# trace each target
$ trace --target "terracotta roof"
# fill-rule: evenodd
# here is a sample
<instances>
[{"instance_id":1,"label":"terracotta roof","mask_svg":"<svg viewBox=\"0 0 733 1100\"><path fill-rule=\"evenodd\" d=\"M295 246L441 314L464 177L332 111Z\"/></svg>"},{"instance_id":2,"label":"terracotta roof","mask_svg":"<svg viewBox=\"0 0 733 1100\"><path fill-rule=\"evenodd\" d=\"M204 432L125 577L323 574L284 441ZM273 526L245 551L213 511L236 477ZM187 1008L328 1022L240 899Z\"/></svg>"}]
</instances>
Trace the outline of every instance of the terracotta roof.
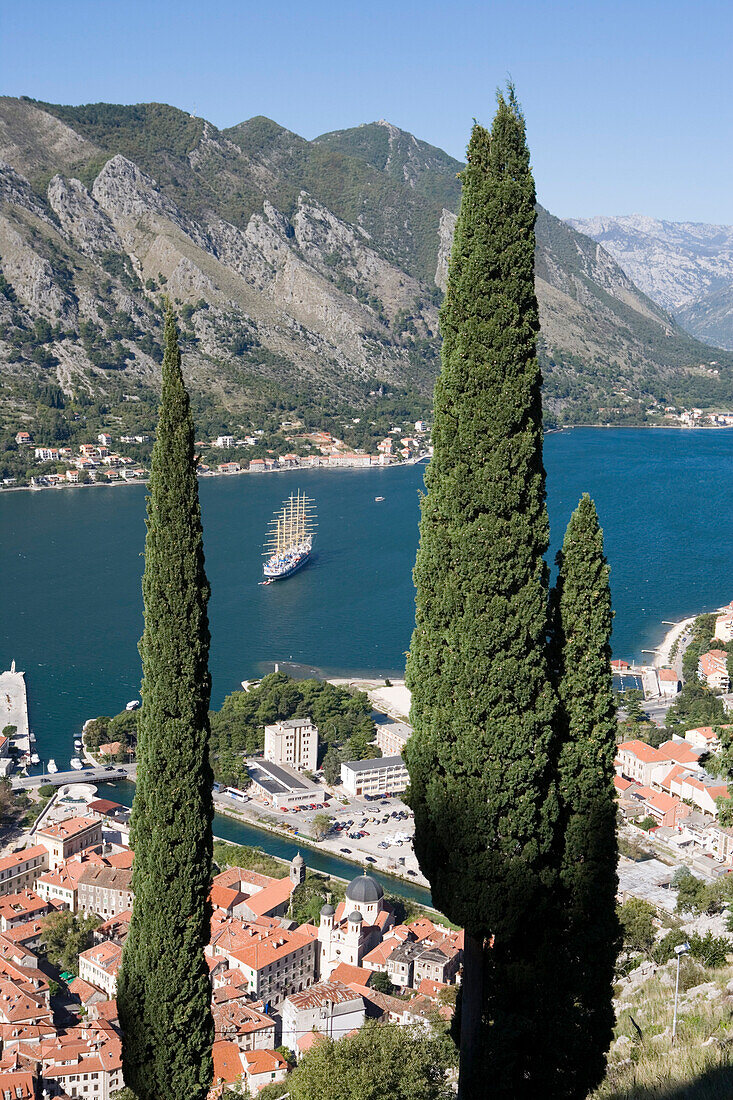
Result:
<instances>
[{"instance_id":1,"label":"terracotta roof","mask_svg":"<svg viewBox=\"0 0 733 1100\"><path fill-rule=\"evenodd\" d=\"M663 682L679 682L679 676L675 670L667 668L659 668L657 672L659 680Z\"/></svg>"},{"instance_id":2,"label":"terracotta roof","mask_svg":"<svg viewBox=\"0 0 733 1100\"><path fill-rule=\"evenodd\" d=\"M14 1072L0 1073L0 1100L33 1100L36 1094L35 1083L35 1075L29 1071L18 1071Z\"/></svg>"},{"instance_id":3,"label":"terracotta roof","mask_svg":"<svg viewBox=\"0 0 733 1100\"><path fill-rule=\"evenodd\" d=\"M93 827L99 828L99 822L94 818L79 816L75 816L48 826L45 826L37 831L37 835L42 835L64 840L76 836Z\"/></svg>"},{"instance_id":4,"label":"terracotta roof","mask_svg":"<svg viewBox=\"0 0 733 1100\"><path fill-rule=\"evenodd\" d=\"M615 787L618 791L622 792L634 785L633 781L629 780L615 774L613 781Z\"/></svg>"},{"instance_id":5,"label":"terracotta roof","mask_svg":"<svg viewBox=\"0 0 733 1100\"><path fill-rule=\"evenodd\" d=\"M287 1064L283 1057L273 1050L255 1050L243 1052L242 1057L246 1064L248 1074L257 1075L275 1072L279 1070L287 1069Z\"/></svg>"},{"instance_id":6,"label":"terracotta roof","mask_svg":"<svg viewBox=\"0 0 733 1100\"><path fill-rule=\"evenodd\" d=\"M267 915L290 898L295 885L288 877L274 882L247 899L247 907L256 915Z\"/></svg>"},{"instance_id":7,"label":"terracotta roof","mask_svg":"<svg viewBox=\"0 0 733 1100\"><path fill-rule=\"evenodd\" d=\"M86 950L79 955L79 959L83 958L98 966L106 972L112 974L116 973L121 962L122 950L120 946L109 941L104 942Z\"/></svg>"},{"instance_id":8,"label":"terracotta roof","mask_svg":"<svg viewBox=\"0 0 733 1100\"><path fill-rule=\"evenodd\" d=\"M656 749L642 741L637 739L633 739L619 745L617 751L620 753L625 751L635 756L644 763L663 763L666 758Z\"/></svg>"},{"instance_id":9,"label":"terracotta roof","mask_svg":"<svg viewBox=\"0 0 733 1100\"><path fill-rule=\"evenodd\" d=\"M83 1006L95 995L103 1001L107 997L105 993L97 987L78 977L76 977L68 986L69 990L78 997Z\"/></svg>"},{"instance_id":10,"label":"terracotta roof","mask_svg":"<svg viewBox=\"0 0 733 1100\"><path fill-rule=\"evenodd\" d=\"M280 931L267 934L250 945L232 949L229 954L243 964L255 971L259 971L269 965L308 945L312 942L308 937L293 932Z\"/></svg>"},{"instance_id":11,"label":"terracotta roof","mask_svg":"<svg viewBox=\"0 0 733 1100\"><path fill-rule=\"evenodd\" d=\"M241 1054L236 1042L220 1040L214 1043L212 1049L215 1082L223 1080L227 1085L232 1083L243 1073L243 1067Z\"/></svg>"},{"instance_id":12,"label":"terracotta roof","mask_svg":"<svg viewBox=\"0 0 733 1100\"><path fill-rule=\"evenodd\" d=\"M35 858L47 856L48 854L47 849L42 845L36 845L34 846L11 854L0 859L0 871L11 870L19 865Z\"/></svg>"},{"instance_id":13,"label":"terracotta roof","mask_svg":"<svg viewBox=\"0 0 733 1100\"><path fill-rule=\"evenodd\" d=\"M317 983L303 990L289 995L287 999L292 1005L299 1009L309 1009L316 1008L330 1004L337 1004L346 1003L355 999L354 991L341 981L332 979Z\"/></svg>"},{"instance_id":14,"label":"terracotta roof","mask_svg":"<svg viewBox=\"0 0 733 1100\"><path fill-rule=\"evenodd\" d=\"M664 756L681 764L697 764L699 761L699 754L692 749L688 743L684 742L676 742L670 740L660 745L658 751Z\"/></svg>"},{"instance_id":15,"label":"terracotta roof","mask_svg":"<svg viewBox=\"0 0 733 1100\"><path fill-rule=\"evenodd\" d=\"M353 982L366 986L373 975L374 971L361 967L340 962L332 972L330 976L330 981L336 981L348 984Z\"/></svg>"}]
</instances>

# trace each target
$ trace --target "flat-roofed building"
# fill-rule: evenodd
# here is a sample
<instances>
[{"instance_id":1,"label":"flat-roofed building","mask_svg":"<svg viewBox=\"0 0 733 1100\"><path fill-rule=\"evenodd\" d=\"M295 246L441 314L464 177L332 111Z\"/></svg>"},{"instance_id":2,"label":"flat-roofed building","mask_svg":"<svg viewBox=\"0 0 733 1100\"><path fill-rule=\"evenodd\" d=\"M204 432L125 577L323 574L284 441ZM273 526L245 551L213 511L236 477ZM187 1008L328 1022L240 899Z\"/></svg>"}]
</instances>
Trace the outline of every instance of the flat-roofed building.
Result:
<instances>
[{"instance_id":1,"label":"flat-roofed building","mask_svg":"<svg viewBox=\"0 0 733 1100\"><path fill-rule=\"evenodd\" d=\"M401 756L393 756L374 759L345 762L341 764L341 781L346 791L353 796L369 796L400 793L408 787L409 779L407 768Z\"/></svg>"},{"instance_id":2,"label":"flat-roofed building","mask_svg":"<svg viewBox=\"0 0 733 1100\"><path fill-rule=\"evenodd\" d=\"M278 764L284 764L293 768L313 772L317 769L318 746L318 729L310 718L294 718L265 726L265 735L264 756L266 760Z\"/></svg>"},{"instance_id":3,"label":"flat-roofed building","mask_svg":"<svg viewBox=\"0 0 733 1100\"><path fill-rule=\"evenodd\" d=\"M288 765L280 765L267 760L260 760L248 764L248 771L252 782L253 796L279 809L288 808L292 806L316 804L321 800L322 792L313 782L301 775Z\"/></svg>"},{"instance_id":4,"label":"flat-roofed building","mask_svg":"<svg viewBox=\"0 0 733 1100\"><path fill-rule=\"evenodd\" d=\"M383 757L401 756L405 745L412 734L412 727L405 723L394 721L388 721L376 724L376 744L382 753Z\"/></svg>"}]
</instances>

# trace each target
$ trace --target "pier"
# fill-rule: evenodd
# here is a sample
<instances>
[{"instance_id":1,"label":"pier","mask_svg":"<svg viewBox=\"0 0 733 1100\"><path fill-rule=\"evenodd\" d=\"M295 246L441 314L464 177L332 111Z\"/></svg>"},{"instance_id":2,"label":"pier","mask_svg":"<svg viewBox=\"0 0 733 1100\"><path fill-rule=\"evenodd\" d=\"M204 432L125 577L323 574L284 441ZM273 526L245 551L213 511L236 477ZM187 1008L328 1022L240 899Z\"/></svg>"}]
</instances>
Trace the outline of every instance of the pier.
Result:
<instances>
[{"instance_id":1,"label":"pier","mask_svg":"<svg viewBox=\"0 0 733 1100\"><path fill-rule=\"evenodd\" d=\"M20 756L30 757L31 749L31 736L29 728L26 686L23 672L16 670L14 660L10 670L0 673L0 731L9 726L17 727L10 738L11 744L18 749Z\"/></svg>"}]
</instances>

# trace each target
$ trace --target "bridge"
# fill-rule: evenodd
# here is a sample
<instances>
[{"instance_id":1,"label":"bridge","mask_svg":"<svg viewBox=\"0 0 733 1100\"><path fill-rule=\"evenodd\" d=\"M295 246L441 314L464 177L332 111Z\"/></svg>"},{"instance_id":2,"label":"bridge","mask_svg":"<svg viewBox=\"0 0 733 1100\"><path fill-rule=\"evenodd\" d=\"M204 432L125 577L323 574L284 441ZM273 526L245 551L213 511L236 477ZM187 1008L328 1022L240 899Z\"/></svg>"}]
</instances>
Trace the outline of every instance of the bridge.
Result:
<instances>
[{"instance_id":1,"label":"bridge","mask_svg":"<svg viewBox=\"0 0 733 1100\"><path fill-rule=\"evenodd\" d=\"M136 772L136 764L121 764L105 766L87 766L80 770L73 770L51 774L46 773L39 776L16 776L12 778L11 783L13 790L28 790L45 785L52 785L58 787L70 784L108 782L116 780L127 779L135 780Z\"/></svg>"}]
</instances>

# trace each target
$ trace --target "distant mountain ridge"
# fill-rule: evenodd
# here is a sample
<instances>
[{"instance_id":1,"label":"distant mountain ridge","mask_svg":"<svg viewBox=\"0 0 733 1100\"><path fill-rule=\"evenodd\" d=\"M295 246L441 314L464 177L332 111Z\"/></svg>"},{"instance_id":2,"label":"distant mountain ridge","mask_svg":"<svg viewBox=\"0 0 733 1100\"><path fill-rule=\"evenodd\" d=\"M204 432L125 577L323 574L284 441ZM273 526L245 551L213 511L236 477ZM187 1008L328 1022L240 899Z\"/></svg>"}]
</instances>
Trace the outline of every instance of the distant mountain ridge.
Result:
<instances>
[{"instance_id":1,"label":"distant mountain ridge","mask_svg":"<svg viewBox=\"0 0 733 1100\"><path fill-rule=\"evenodd\" d=\"M438 310L460 194L460 161L382 120L308 141L260 116L224 131L165 104L63 106L0 97L0 405L6 424L51 384L66 394L119 402L123 395L154 394L159 380L159 297L165 290L180 312L187 373L200 408L220 409L222 422L248 422L262 407L298 407L305 401L365 409L385 387L428 395L439 364ZM546 406L550 415L565 421L639 417L647 406L672 400L733 401L733 356L712 352L689 336L621 270L608 251L539 207L537 264Z\"/></svg>"},{"instance_id":2,"label":"distant mountain ridge","mask_svg":"<svg viewBox=\"0 0 733 1100\"><path fill-rule=\"evenodd\" d=\"M665 221L639 215L618 217L601 216L587 219L568 219L570 225L602 244L634 282L651 298L670 311L684 329L713 345L733 349L733 226Z\"/></svg>"}]
</instances>

